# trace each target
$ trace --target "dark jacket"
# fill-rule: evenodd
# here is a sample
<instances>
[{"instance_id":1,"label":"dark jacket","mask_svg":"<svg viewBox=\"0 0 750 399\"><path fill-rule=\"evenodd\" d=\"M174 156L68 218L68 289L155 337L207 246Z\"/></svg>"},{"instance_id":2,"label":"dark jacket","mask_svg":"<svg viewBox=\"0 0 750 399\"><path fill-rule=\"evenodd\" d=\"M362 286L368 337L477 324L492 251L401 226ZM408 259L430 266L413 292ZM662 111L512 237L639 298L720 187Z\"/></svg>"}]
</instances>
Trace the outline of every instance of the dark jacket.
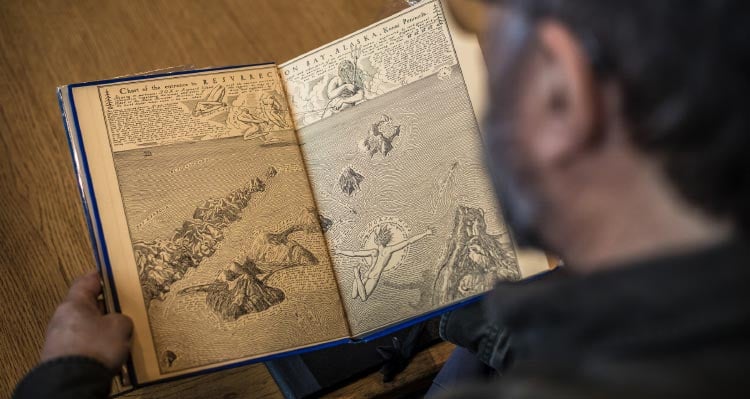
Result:
<instances>
[{"instance_id":1,"label":"dark jacket","mask_svg":"<svg viewBox=\"0 0 750 399\"><path fill-rule=\"evenodd\" d=\"M577 397L637 398L652 397L750 397L750 252L745 241L735 240L708 249L647 260L586 275L573 275L562 268L534 281L500 284L484 302L443 316L441 334L447 339L476 353L481 360L500 371L501 376L494 385L476 385L458 390L448 397L554 398Z\"/></svg>"},{"instance_id":2,"label":"dark jacket","mask_svg":"<svg viewBox=\"0 0 750 399\"><path fill-rule=\"evenodd\" d=\"M98 361L86 357L76 356L58 358L42 363L33 369L19 382L13 395L14 399L48 398L55 399L71 399L75 398L86 399L99 399L108 397L110 390L113 373Z\"/></svg>"},{"instance_id":3,"label":"dark jacket","mask_svg":"<svg viewBox=\"0 0 750 399\"><path fill-rule=\"evenodd\" d=\"M495 385L475 385L456 389L448 398L566 398L599 397L613 398L690 397L750 397L750 252L743 241L736 240L707 250L645 261L583 276L572 275L562 269L535 280L500 285L483 302L449 313L442 319L441 332L445 338L478 354L481 359L498 370L501 376ZM104 366L90 359L73 357L47 362L32 370L17 386L14 398L105 398L112 376Z\"/></svg>"}]
</instances>

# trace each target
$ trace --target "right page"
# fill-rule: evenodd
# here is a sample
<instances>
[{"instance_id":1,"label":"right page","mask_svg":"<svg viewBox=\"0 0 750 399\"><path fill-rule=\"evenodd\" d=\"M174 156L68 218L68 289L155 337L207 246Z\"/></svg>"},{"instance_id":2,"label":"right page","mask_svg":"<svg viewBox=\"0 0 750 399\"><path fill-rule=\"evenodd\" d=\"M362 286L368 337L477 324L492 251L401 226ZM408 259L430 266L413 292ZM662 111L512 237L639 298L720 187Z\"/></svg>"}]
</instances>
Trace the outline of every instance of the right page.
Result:
<instances>
[{"instance_id":1,"label":"right page","mask_svg":"<svg viewBox=\"0 0 750 399\"><path fill-rule=\"evenodd\" d=\"M280 66L311 184L333 260L339 286L353 336L361 336L490 290L498 279L517 280L548 268L544 254L521 255L514 245L503 220L482 158L482 143L477 116L482 108L484 69L476 39L460 36L446 18L443 5L438 1L427 1L290 61Z\"/></svg>"}]
</instances>

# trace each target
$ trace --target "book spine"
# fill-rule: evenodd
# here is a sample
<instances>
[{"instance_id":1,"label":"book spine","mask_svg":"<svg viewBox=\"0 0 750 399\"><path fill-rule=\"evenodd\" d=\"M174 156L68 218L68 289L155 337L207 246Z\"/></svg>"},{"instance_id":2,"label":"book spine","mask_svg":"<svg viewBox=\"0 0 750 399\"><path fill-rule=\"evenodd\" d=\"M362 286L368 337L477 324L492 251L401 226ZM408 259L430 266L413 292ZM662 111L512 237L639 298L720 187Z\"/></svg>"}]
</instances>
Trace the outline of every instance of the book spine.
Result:
<instances>
[{"instance_id":1,"label":"book spine","mask_svg":"<svg viewBox=\"0 0 750 399\"><path fill-rule=\"evenodd\" d=\"M92 250L96 266L102 280L106 279L96 237L96 233L92 218L96 216L91 214L88 199L86 194L89 183L81 162L82 143L78 139L79 135L75 124L71 119L68 109L74 112L72 103L70 99L70 87L61 85L57 90L58 103L64 128L78 188L79 197L82 203L85 222L89 235L89 239L92 245ZM134 386L129 377L132 373L132 365L129 360L123 367L113 384L114 394L121 394L133 390ZM107 313L113 312L116 305L108 289L103 289ZM109 286L105 280L105 287Z\"/></svg>"}]
</instances>

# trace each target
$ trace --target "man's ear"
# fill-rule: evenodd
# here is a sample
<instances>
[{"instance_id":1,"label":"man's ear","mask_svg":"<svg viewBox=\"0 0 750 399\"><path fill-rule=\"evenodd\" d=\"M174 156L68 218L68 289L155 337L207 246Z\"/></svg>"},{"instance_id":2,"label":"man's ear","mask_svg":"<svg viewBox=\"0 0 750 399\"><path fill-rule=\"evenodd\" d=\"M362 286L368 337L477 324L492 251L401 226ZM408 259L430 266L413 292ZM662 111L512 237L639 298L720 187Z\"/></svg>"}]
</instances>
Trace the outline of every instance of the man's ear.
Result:
<instances>
[{"instance_id":1,"label":"man's ear","mask_svg":"<svg viewBox=\"0 0 750 399\"><path fill-rule=\"evenodd\" d=\"M548 20L539 22L536 28L537 45L538 53L536 57L533 77L534 81L529 83L531 90L528 94L535 97L532 101L535 108L534 117L540 119L532 123L535 128L532 134L531 149L538 160L549 165L559 165L574 157L596 138L596 98L594 90L594 76L586 55L577 38L563 25L555 21Z\"/></svg>"}]
</instances>

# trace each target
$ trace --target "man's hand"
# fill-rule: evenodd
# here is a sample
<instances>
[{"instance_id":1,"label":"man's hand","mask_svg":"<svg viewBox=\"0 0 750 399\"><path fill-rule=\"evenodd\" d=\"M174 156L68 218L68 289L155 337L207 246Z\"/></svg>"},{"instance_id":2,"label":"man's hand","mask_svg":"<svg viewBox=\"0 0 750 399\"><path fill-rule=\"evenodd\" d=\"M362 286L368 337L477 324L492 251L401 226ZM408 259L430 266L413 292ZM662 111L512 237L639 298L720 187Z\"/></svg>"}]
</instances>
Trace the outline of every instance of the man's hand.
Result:
<instances>
[{"instance_id":1,"label":"man's hand","mask_svg":"<svg viewBox=\"0 0 750 399\"><path fill-rule=\"evenodd\" d=\"M41 354L41 362L64 356L85 356L98 360L112 371L116 371L126 361L131 345L130 340L133 327L132 322L128 317L121 314L113 314L103 315L97 302L97 297L102 290L97 272L91 272L77 279L73 284L64 302L59 305L49 323L46 334L45 344Z\"/></svg>"}]
</instances>

